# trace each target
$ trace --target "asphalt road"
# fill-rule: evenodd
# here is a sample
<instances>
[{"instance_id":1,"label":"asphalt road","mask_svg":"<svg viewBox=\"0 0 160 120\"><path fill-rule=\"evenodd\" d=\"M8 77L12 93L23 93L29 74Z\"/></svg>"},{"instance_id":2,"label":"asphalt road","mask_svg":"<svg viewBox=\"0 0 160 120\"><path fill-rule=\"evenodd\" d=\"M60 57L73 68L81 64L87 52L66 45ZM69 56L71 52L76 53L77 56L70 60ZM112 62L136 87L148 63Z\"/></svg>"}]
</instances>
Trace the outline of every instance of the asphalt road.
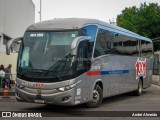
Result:
<instances>
[{"instance_id":1,"label":"asphalt road","mask_svg":"<svg viewBox=\"0 0 160 120\"><path fill-rule=\"evenodd\" d=\"M69 107L55 106L51 106L40 104L29 103L17 102L14 97L12 97L8 99L4 99L0 97L0 111L16 111L20 113L25 112L31 112L42 113L42 117L43 118L34 118L38 120L45 118L43 116L49 116L44 119L46 120L52 118L56 119L60 119L59 117L61 117L61 119L65 119L71 120L75 118L77 119L81 119L85 116L85 119L92 119L90 120L97 119L108 119L110 120L115 118L118 119L133 119L138 118L141 120L146 119L150 120L155 119L160 120L160 117L132 117L128 118L127 116L134 113L155 113L159 115L160 113L160 86L153 85L150 88L143 90L143 94L140 96L133 96L133 95L129 93L116 96L107 98L104 99L102 104L100 107L96 108L86 108L85 105L81 105ZM21 118L13 118L16 119L23 119ZM110 118L107 118L108 114ZM10 119L8 118L2 118L5 119Z\"/></svg>"}]
</instances>

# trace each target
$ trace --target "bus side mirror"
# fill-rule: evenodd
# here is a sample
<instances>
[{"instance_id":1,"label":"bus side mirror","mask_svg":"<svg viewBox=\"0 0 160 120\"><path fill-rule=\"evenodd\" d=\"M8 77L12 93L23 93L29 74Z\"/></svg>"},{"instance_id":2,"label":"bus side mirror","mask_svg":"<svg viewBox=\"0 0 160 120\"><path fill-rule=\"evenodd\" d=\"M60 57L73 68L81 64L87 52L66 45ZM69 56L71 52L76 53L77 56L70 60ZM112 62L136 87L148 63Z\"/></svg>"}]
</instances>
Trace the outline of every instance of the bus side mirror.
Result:
<instances>
[{"instance_id":1,"label":"bus side mirror","mask_svg":"<svg viewBox=\"0 0 160 120\"><path fill-rule=\"evenodd\" d=\"M73 56L77 55L78 47L80 42L87 40L88 41L92 38L88 36L78 36L80 37L75 38L72 43L71 46L71 55L75 55Z\"/></svg>"},{"instance_id":2,"label":"bus side mirror","mask_svg":"<svg viewBox=\"0 0 160 120\"><path fill-rule=\"evenodd\" d=\"M8 41L6 47L6 54L9 55L10 55L11 48L13 43L18 43L16 42L22 41L23 37L17 37L19 38L14 38ZM14 50L17 51L17 49Z\"/></svg>"}]
</instances>

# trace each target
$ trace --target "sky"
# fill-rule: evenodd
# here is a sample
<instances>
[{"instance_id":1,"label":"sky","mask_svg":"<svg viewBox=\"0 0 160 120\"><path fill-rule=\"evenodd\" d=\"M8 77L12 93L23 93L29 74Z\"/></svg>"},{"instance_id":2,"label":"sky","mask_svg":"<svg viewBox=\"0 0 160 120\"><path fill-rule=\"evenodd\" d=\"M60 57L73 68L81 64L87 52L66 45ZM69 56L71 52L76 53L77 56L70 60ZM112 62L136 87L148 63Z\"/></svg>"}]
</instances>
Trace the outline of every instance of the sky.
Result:
<instances>
[{"instance_id":1,"label":"sky","mask_svg":"<svg viewBox=\"0 0 160 120\"><path fill-rule=\"evenodd\" d=\"M158 3L160 6L160 0L42 0L42 21L43 21L56 18L74 18L72 17L81 18L91 18L101 20L107 22L109 22L109 20L113 21L113 20L115 21L118 14L121 14L121 11L126 7L130 7L135 6L139 7L141 3L145 3L143 2L150 3ZM32 0L35 5L35 22L39 22L40 20L39 14L40 8L40 0Z\"/></svg>"}]
</instances>

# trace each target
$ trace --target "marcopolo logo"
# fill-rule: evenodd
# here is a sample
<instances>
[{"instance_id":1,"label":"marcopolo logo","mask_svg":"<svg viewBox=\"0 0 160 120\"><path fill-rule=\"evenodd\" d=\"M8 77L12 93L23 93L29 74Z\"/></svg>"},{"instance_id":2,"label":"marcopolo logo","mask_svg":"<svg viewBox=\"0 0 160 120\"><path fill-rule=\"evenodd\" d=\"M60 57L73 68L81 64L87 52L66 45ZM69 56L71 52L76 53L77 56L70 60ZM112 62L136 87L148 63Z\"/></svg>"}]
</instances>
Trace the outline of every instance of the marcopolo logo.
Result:
<instances>
[{"instance_id":1,"label":"marcopolo logo","mask_svg":"<svg viewBox=\"0 0 160 120\"><path fill-rule=\"evenodd\" d=\"M44 88L44 83L36 83L36 88Z\"/></svg>"},{"instance_id":2,"label":"marcopolo logo","mask_svg":"<svg viewBox=\"0 0 160 120\"><path fill-rule=\"evenodd\" d=\"M140 76L141 76L145 77L146 75L146 57L144 60L140 60L139 57L135 65L136 69L136 79Z\"/></svg>"}]
</instances>

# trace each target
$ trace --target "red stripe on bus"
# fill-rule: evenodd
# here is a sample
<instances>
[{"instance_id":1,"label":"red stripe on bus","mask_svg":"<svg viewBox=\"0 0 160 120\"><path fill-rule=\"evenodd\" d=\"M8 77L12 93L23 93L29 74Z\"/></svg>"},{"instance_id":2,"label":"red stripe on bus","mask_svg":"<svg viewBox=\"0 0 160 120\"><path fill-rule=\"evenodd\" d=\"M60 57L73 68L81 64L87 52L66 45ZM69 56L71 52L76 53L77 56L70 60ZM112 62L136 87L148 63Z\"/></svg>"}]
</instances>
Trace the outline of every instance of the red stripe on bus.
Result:
<instances>
[{"instance_id":1,"label":"red stripe on bus","mask_svg":"<svg viewBox=\"0 0 160 120\"><path fill-rule=\"evenodd\" d=\"M87 72L88 77L89 76L96 75L100 75L100 71L89 71L91 72Z\"/></svg>"}]
</instances>

